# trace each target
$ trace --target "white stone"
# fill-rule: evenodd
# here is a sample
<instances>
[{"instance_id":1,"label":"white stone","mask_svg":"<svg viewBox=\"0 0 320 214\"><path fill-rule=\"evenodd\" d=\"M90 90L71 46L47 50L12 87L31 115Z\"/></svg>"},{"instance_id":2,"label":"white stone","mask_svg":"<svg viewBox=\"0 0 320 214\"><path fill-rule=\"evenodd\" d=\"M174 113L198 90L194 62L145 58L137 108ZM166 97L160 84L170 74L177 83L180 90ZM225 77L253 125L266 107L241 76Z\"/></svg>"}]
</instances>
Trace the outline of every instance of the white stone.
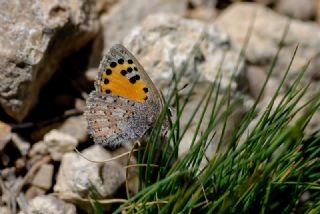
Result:
<instances>
[{"instance_id":1,"label":"white stone","mask_svg":"<svg viewBox=\"0 0 320 214\"><path fill-rule=\"evenodd\" d=\"M118 163L114 161L103 163L95 163L87 160L75 153L68 153L63 156L59 170L56 184L54 187L54 191L58 193L60 198L81 197L87 198L93 188L97 191L98 196L103 198L112 196L115 192L125 181L125 169ZM102 161L112 157L104 148L98 145L95 145L83 151L82 155L91 160L96 161Z\"/></svg>"},{"instance_id":2,"label":"white stone","mask_svg":"<svg viewBox=\"0 0 320 214\"><path fill-rule=\"evenodd\" d=\"M282 16L268 8L258 4L250 3L235 3L227 9L219 16L215 22L220 28L228 33L232 40L236 42L240 47L244 45L249 26L252 23L253 15L256 14L249 42L245 52L246 58L251 64L258 65L267 69L276 53L278 48L278 44L284 32L289 20L286 16ZM291 68L290 78L295 77L300 70L311 58L313 59L309 67L310 71L316 63L320 60L320 30L319 26L311 22L304 22L297 20L290 20L290 27L285 40L284 47L281 51L276 67L274 69L274 75L279 77L285 72L293 55L294 50L299 43L299 48Z\"/></svg>"},{"instance_id":3,"label":"white stone","mask_svg":"<svg viewBox=\"0 0 320 214\"><path fill-rule=\"evenodd\" d=\"M64 121L62 125L58 128L58 130L64 133L68 134L77 139L77 141L81 143L84 142L88 139L87 128L87 123L83 115L79 115L81 116L75 116L71 117Z\"/></svg>"},{"instance_id":4,"label":"white stone","mask_svg":"<svg viewBox=\"0 0 320 214\"><path fill-rule=\"evenodd\" d=\"M178 74L183 68L185 71L182 80L191 82L197 74L200 74L200 81L205 81L210 82L214 81L224 54L226 53L225 59L221 69L223 74L222 83L222 89L228 86L231 75L235 70L240 49L233 45L226 34L213 25L201 21L185 19L176 15L164 13L149 15L140 25L133 29L129 35L124 39L124 43L127 48L132 51L148 73L152 80L165 92L171 85L171 80L173 69L172 65ZM244 63L241 59L236 76L240 77L243 75ZM237 82L233 81L232 84L233 89L237 87Z\"/></svg>"},{"instance_id":5,"label":"white stone","mask_svg":"<svg viewBox=\"0 0 320 214\"><path fill-rule=\"evenodd\" d=\"M63 154L74 150L74 148L78 145L78 141L73 136L69 135L57 130L53 130L51 131L45 135L43 140L45 145L47 146L49 152L53 159L54 160L59 160L61 159Z\"/></svg>"},{"instance_id":6,"label":"white stone","mask_svg":"<svg viewBox=\"0 0 320 214\"><path fill-rule=\"evenodd\" d=\"M316 11L315 8L315 0L278 0L275 7L277 11L283 14L299 19L305 20L309 20L313 17L314 17Z\"/></svg>"},{"instance_id":7,"label":"white stone","mask_svg":"<svg viewBox=\"0 0 320 214\"><path fill-rule=\"evenodd\" d=\"M76 214L76 208L73 204L67 203L53 196L44 195L42 196L38 196L30 201L30 204L29 208L31 213L44 214Z\"/></svg>"},{"instance_id":8,"label":"white stone","mask_svg":"<svg viewBox=\"0 0 320 214\"><path fill-rule=\"evenodd\" d=\"M106 53L113 44L121 42L128 34L134 26L139 25L142 20L147 16L154 13L161 12L169 12L174 13L178 15L184 15L186 8L187 0L122 0L113 7L103 17L102 15L101 21L103 29L103 38L105 46L104 51Z\"/></svg>"},{"instance_id":9,"label":"white stone","mask_svg":"<svg viewBox=\"0 0 320 214\"><path fill-rule=\"evenodd\" d=\"M33 185L44 189L47 190L49 190L50 189L52 185L52 181L53 177L54 168L52 164L43 164L39 169L33 179L32 182Z\"/></svg>"},{"instance_id":10,"label":"white stone","mask_svg":"<svg viewBox=\"0 0 320 214\"><path fill-rule=\"evenodd\" d=\"M21 155L26 155L28 152L30 148L30 143L21 138L18 134L14 133L11 134L11 139L13 143L18 149L20 151Z\"/></svg>"}]
</instances>

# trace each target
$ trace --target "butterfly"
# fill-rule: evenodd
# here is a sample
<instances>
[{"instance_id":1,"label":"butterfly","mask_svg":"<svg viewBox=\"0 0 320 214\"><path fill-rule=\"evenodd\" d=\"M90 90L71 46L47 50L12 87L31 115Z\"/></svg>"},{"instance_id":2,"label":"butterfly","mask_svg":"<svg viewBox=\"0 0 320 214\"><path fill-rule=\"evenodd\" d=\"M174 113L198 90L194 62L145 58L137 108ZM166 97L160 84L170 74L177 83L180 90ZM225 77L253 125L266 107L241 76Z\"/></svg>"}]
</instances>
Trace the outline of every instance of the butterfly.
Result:
<instances>
[{"instance_id":1,"label":"butterfly","mask_svg":"<svg viewBox=\"0 0 320 214\"><path fill-rule=\"evenodd\" d=\"M86 103L85 115L88 123L88 130L93 139L96 143L111 147L116 147L128 142L133 142L142 138L155 123L161 112L164 102L163 97L150 78L138 61L123 45L115 44L104 57L100 63L97 79L95 83L95 90L90 93Z\"/></svg>"}]
</instances>

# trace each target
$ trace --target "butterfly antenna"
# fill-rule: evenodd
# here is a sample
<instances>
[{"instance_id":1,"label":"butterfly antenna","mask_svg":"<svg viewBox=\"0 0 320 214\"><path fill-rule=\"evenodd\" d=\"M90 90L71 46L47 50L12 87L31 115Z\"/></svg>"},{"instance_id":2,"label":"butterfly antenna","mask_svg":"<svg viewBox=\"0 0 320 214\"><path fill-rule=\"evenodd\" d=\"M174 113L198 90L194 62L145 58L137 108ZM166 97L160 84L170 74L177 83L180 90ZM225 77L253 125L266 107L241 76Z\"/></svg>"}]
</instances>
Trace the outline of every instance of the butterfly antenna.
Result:
<instances>
[{"instance_id":1,"label":"butterfly antenna","mask_svg":"<svg viewBox=\"0 0 320 214\"><path fill-rule=\"evenodd\" d=\"M139 151L139 149L134 149L130 151L126 152L123 153L114 157L104 160L92 160L86 157L75 147L74 148L74 149L78 155L87 160L90 162L95 163L104 163L116 160L127 155L131 156L132 153L135 152Z\"/></svg>"}]
</instances>

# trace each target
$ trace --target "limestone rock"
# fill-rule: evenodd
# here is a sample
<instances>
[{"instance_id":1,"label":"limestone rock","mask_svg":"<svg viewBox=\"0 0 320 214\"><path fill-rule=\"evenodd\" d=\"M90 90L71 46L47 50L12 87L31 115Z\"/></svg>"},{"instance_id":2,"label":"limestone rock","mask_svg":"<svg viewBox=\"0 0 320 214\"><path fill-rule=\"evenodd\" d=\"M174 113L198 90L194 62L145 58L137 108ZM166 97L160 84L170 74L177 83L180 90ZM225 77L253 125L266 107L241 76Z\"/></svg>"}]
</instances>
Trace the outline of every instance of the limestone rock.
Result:
<instances>
[{"instance_id":1,"label":"limestone rock","mask_svg":"<svg viewBox=\"0 0 320 214\"><path fill-rule=\"evenodd\" d=\"M221 91L223 94L231 82L232 95L237 89L245 86L245 63L241 59L238 67L237 65L240 49L233 44L225 33L220 30L214 25L199 21L186 19L172 14L161 13L149 16L124 39L124 43L127 48L133 52L136 57L144 67L150 77L165 94L172 85L171 79L173 71L173 66L177 76L182 71L184 72L179 89L186 83L190 84L195 79L197 75L200 75L199 83L197 83L181 118L181 127L186 126L190 117L194 111L198 112L194 117L193 121L185 136L180 144L179 153L182 154L188 150L196 129L197 124L201 114L201 108L196 109L197 104L208 91L210 84L216 80L216 76L220 66L222 75L221 86ZM208 110L199 132L203 132L209 120L211 110ZM229 120L230 124L236 123L236 117ZM188 88L179 92L182 100L184 91L188 91ZM236 78L231 81L231 76L235 73ZM209 156L214 149L214 145L209 151ZM214 98L210 104L211 108L213 106ZM226 57L221 65L224 56ZM232 130L232 126L227 126Z\"/></svg>"},{"instance_id":2,"label":"limestone rock","mask_svg":"<svg viewBox=\"0 0 320 214\"><path fill-rule=\"evenodd\" d=\"M81 143L86 141L88 136L87 131L87 123L83 115L79 115L81 116L77 116L71 117L64 121L62 125L57 129L62 132L70 135L77 139L77 141Z\"/></svg>"},{"instance_id":3,"label":"limestone rock","mask_svg":"<svg viewBox=\"0 0 320 214\"><path fill-rule=\"evenodd\" d=\"M11 127L7 124L1 121L0 122L0 151L4 150L3 149L10 140L11 138Z\"/></svg>"},{"instance_id":4,"label":"limestone rock","mask_svg":"<svg viewBox=\"0 0 320 214\"><path fill-rule=\"evenodd\" d=\"M217 2L220 0L189 0L188 3L195 7L200 6L202 6L213 7L217 5Z\"/></svg>"},{"instance_id":5,"label":"limestone rock","mask_svg":"<svg viewBox=\"0 0 320 214\"><path fill-rule=\"evenodd\" d=\"M31 157L35 157L33 156L37 155L43 156L49 153L48 148L44 143L45 142L41 141L39 142L38 142L32 145L31 150L30 148L29 155Z\"/></svg>"},{"instance_id":6,"label":"limestone rock","mask_svg":"<svg viewBox=\"0 0 320 214\"><path fill-rule=\"evenodd\" d=\"M200 102L204 95L207 95L209 90L210 84L205 82L199 82L195 87L194 91L190 97L189 101L186 105L181 117L180 122L181 127L186 127L186 126L190 119L192 119L191 123L184 136L179 146L179 155L182 155L188 152L197 129L197 126L200 120L202 114L204 110L205 105L204 103L198 107L198 103ZM231 139L229 138L233 132L236 126L239 122L241 118L247 110L247 107L243 103L243 96L231 96L231 102L238 101L237 108L229 116L224 128L225 128L224 139L221 145L221 150L225 149L225 142ZM204 133L210 121L211 112L215 102L216 97L213 95L209 101L208 106L204 114L199 131L196 135L195 142L200 139L201 133ZM215 140L212 142L218 142L221 136L221 131L224 125L221 120L216 126L209 136L209 137L214 137ZM213 143L208 146L206 153L207 157L212 157L215 153L217 149L217 143ZM226 108L225 103L221 108L220 113L216 116L220 118L222 113ZM218 95L217 102L220 103L223 97L223 92ZM232 92L236 94L236 89ZM197 113L193 116L194 111ZM207 160L202 163L206 164Z\"/></svg>"},{"instance_id":7,"label":"limestone rock","mask_svg":"<svg viewBox=\"0 0 320 214\"><path fill-rule=\"evenodd\" d=\"M318 22L319 24L320 20L320 0L315 0L315 7L316 19Z\"/></svg>"},{"instance_id":8,"label":"limestone rock","mask_svg":"<svg viewBox=\"0 0 320 214\"><path fill-rule=\"evenodd\" d=\"M11 214L11 212L9 208L4 206L1 206L0 209L0 213L3 214Z\"/></svg>"},{"instance_id":9,"label":"limestone rock","mask_svg":"<svg viewBox=\"0 0 320 214\"><path fill-rule=\"evenodd\" d=\"M26 155L28 152L30 148L30 143L27 141L21 138L18 134L14 133L12 133L11 138L12 141L15 146L19 151L21 155Z\"/></svg>"},{"instance_id":10,"label":"limestone rock","mask_svg":"<svg viewBox=\"0 0 320 214\"><path fill-rule=\"evenodd\" d=\"M248 85L249 93L255 98L257 98L263 86L263 85L267 78L267 74L266 73L261 67L257 66L248 66L247 73ZM277 89L277 85L278 87L281 81L276 78L272 77L269 80L267 85L266 85L262 95L262 100L261 102L266 104L266 106L275 93ZM280 88L280 93L284 92L284 90Z\"/></svg>"},{"instance_id":11,"label":"limestone rock","mask_svg":"<svg viewBox=\"0 0 320 214\"><path fill-rule=\"evenodd\" d=\"M205 21L213 21L214 19L217 15L216 7L217 5L217 1L213 0L189 0L188 3L188 8L187 12L185 16L192 19L197 19Z\"/></svg>"},{"instance_id":12,"label":"limestone rock","mask_svg":"<svg viewBox=\"0 0 320 214\"><path fill-rule=\"evenodd\" d=\"M34 198L41 195L44 195L46 191L43 189L35 186L31 186L26 190L25 195L26 199L29 201Z\"/></svg>"},{"instance_id":13,"label":"limestone rock","mask_svg":"<svg viewBox=\"0 0 320 214\"><path fill-rule=\"evenodd\" d=\"M149 16L124 39L124 43L127 48L132 51L143 66L153 81L162 89L168 89L171 85L170 81L172 76L173 68L177 72L184 70L183 78L190 82L193 79L200 73L200 81L206 81L210 82L214 81L216 75L222 59L225 53L225 59L220 71L223 73L222 84L222 88L225 88L229 83L230 78L232 74L236 69L237 60L240 50L232 44L227 35L214 26L200 21L185 19L175 15L165 13L161 13ZM244 70L244 62L240 60L240 65L238 68L237 75L241 80ZM232 88L240 87L236 82L232 82Z\"/></svg>"},{"instance_id":14,"label":"limestone rock","mask_svg":"<svg viewBox=\"0 0 320 214\"><path fill-rule=\"evenodd\" d=\"M191 10L190 9L186 15L186 17L192 19L196 19L204 21L208 21L209 22L213 20L214 20L217 15L217 13L214 9L205 7L198 7L196 8Z\"/></svg>"},{"instance_id":15,"label":"limestone rock","mask_svg":"<svg viewBox=\"0 0 320 214\"><path fill-rule=\"evenodd\" d=\"M35 175L32 181L32 185L39 187L45 190L49 190L50 189L52 185L52 181L53 177L54 168L52 164L43 164L39 169Z\"/></svg>"},{"instance_id":16,"label":"limestone rock","mask_svg":"<svg viewBox=\"0 0 320 214\"><path fill-rule=\"evenodd\" d=\"M278 0L255 0L255 2L266 5L269 5L274 3Z\"/></svg>"},{"instance_id":17,"label":"limestone rock","mask_svg":"<svg viewBox=\"0 0 320 214\"><path fill-rule=\"evenodd\" d=\"M259 66L263 70L267 70L278 49L278 45L289 21L287 17L280 15L269 9L258 4L246 3L236 3L223 12L216 20L216 24L228 32L231 38L239 44L243 45L245 41L246 33L252 21L253 14L256 13L254 24L248 45L246 49L246 60L255 66ZM290 20L290 25L279 56L271 78L264 93L264 96L258 107L262 110L269 102L279 84L279 80L287 69L294 53L295 48L299 44L298 50L295 57L286 80L285 85L290 85L297 76L303 67L312 59L312 60L301 83L304 86L310 82L312 83L310 89L298 105L300 106L315 93L319 92L318 80L320 56L320 29L318 25L312 22L303 22L299 20ZM312 121L307 129L309 133L319 126L319 112L316 112ZM280 95L274 102L278 103L284 93L280 91ZM247 77L252 82L254 77ZM246 74L252 75L252 70ZM264 81L261 78L254 81Z\"/></svg>"},{"instance_id":18,"label":"limestone rock","mask_svg":"<svg viewBox=\"0 0 320 214\"><path fill-rule=\"evenodd\" d=\"M250 95L256 98L259 96L259 93L263 86L263 84L267 77L267 74L258 66L248 66L247 72L248 86L249 91Z\"/></svg>"},{"instance_id":19,"label":"limestone rock","mask_svg":"<svg viewBox=\"0 0 320 214\"><path fill-rule=\"evenodd\" d=\"M267 8L258 4L248 3L236 3L224 11L217 19L215 23L228 33L233 40L242 46L244 44L247 32L253 17L253 13L257 13L247 49L246 52L246 58L250 63L264 67L266 70L276 53L278 48L278 44L284 32L285 28L289 21L287 17L282 16ZM281 52L276 66L274 70L274 75L278 77L281 76L288 66L295 48L299 43L299 48L291 69L290 77L295 77L302 67L306 64L309 59L313 58L310 67L311 69L314 63L320 58L320 29L316 24L309 22L302 22L298 20L291 20L288 33L284 43L284 47Z\"/></svg>"},{"instance_id":20,"label":"limestone rock","mask_svg":"<svg viewBox=\"0 0 320 214\"><path fill-rule=\"evenodd\" d=\"M281 13L289 16L292 17L303 20L309 20L314 17L315 13L315 1L313 0L278 0L276 4L276 10Z\"/></svg>"},{"instance_id":21,"label":"limestone rock","mask_svg":"<svg viewBox=\"0 0 320 214\"><path fill-rule=\"evenodd\" d=\"M139 183L138 172L138 167L129 167L128 170L128 178L127 176L129 194L133 196L135 194L138 192ZM130 158L130 162L128 163L129 154L121 157L117 159L117 161L125 170L124 166L125 167L128 165L133 165L137 164L137 161L134 154L136 153L133 153ZM115 157L116 157L125 153L133 151L132 150L132 145L130 144L126 144L121 147L116 149L117 150L112 151L112 156Z\"/></svg>"},{"instance_id":22,"label":"limestone rock","mask_svg":"<svg viewBox=\"0 0 320 214\"><path fill-rule=\"evenodd\" d=\"M53 160L61 160L63 154L71 151L78 145L78 141L72 136L68 134L66 134L57 130L52 130L44 136L44 144L46 145L49 152L52 157Z\"/></svg>"},{"instance_id":23,"label":"limestone rock","mask_svg":"<svg viewBox=\"0 0 320 214\"><path fill-rule=\"evenodd\" d=\"M37 101L39 93L42 87L51 77L54 73L61 60L83 46L94 37L98 28L98 23L92 1L78 0L30 0L28 1L2 1L0 9L0 48L0 104L7 114L17 120L21 120L25 118Z\"/></svg>"},{"instance_id":24,"label":"limestone rock","mask_svg":"<svg viewBox=\"0 0 320 214\"><path fill-rule=\"evenodd\" d=\"M104 48L104 52L108 51L113 44L121 42L125 36L129 35L128 34L134 26L139 25L142 20L147 16L154 13L161 12L171 12L177 15L182 15L185 13L187 2L186 0L121 0L120 2L110 9L110 10L106 15L102 16L101 20L103 28L104 40L105 47Z\"/></svg>"},{"instance_id":25,"label":"limestone rock","mask_svg":"<svg viewBox=\"0 0 320 214\"><path fill-rule=\"evenodd\" d=\"M67 203L53 196L48 195L44 195L42 196L38 196L30 201L30 211L31 213L48 214L76 214L76 208L73 204Z\"/></svg>"},{"instance_id":26,"label":"limestone rock","mask_svg":"<svg viewBox=\"0 0 320 214\"><path fill-rule=\"evenodd\" d=\"M115 161L100 163L91 162L87 160L75 153L68 153L63 156L59 170L56 183L53 190L58 193L59 197L70 200L74 200L78 198L87 198L90 193L95 190L98 198L103 198L112 196L125 181L125 170L120 164ZM82 155L91 160L96 161L102 161L112 157L104 148L98 145L95 145L83 151Z\"/></svg>"}]
</instances>

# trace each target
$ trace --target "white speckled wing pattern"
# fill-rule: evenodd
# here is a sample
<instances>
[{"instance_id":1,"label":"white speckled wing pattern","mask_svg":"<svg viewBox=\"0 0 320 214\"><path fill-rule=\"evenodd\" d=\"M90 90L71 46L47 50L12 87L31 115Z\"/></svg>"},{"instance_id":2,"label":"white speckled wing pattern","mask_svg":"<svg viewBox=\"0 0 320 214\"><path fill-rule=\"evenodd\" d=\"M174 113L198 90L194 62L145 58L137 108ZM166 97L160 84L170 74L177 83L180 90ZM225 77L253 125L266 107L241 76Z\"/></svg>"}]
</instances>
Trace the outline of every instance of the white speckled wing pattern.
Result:
<instances>
[{"instance_id":1,"label":"white speckled wing pattern","mask_svg":"<svg viewBox=\"0 0 320 214\"><path fill-rule=\"evenodd\" d=\"M95 91L91 92L87 101L87 107L85 111L85 115L88 122L88 127L89 133L93 138L96 143L111 147L116 147L124 143L133 142L143 137L156 121L160 113L162 106L162 99L159 92L154 85L142 67L132 54L121 45L114 45L111 49L103 58L100 64L98 78L95 84ZM117 94L107 93L102 90L103 79L103 75L112 62L116 62L123 59L125 61L132 60L134 65L138 68L136 72L141 77L141 81L146 84L146 85L149 90L146 92L148 99L142 102L122 96L118 96ZM124 76L129 79L135 74L133 72ZM122 87L121 85L117 85L117 87ZM124 82L125 85L130 83Z\"/></svg>"}]
</instances>

